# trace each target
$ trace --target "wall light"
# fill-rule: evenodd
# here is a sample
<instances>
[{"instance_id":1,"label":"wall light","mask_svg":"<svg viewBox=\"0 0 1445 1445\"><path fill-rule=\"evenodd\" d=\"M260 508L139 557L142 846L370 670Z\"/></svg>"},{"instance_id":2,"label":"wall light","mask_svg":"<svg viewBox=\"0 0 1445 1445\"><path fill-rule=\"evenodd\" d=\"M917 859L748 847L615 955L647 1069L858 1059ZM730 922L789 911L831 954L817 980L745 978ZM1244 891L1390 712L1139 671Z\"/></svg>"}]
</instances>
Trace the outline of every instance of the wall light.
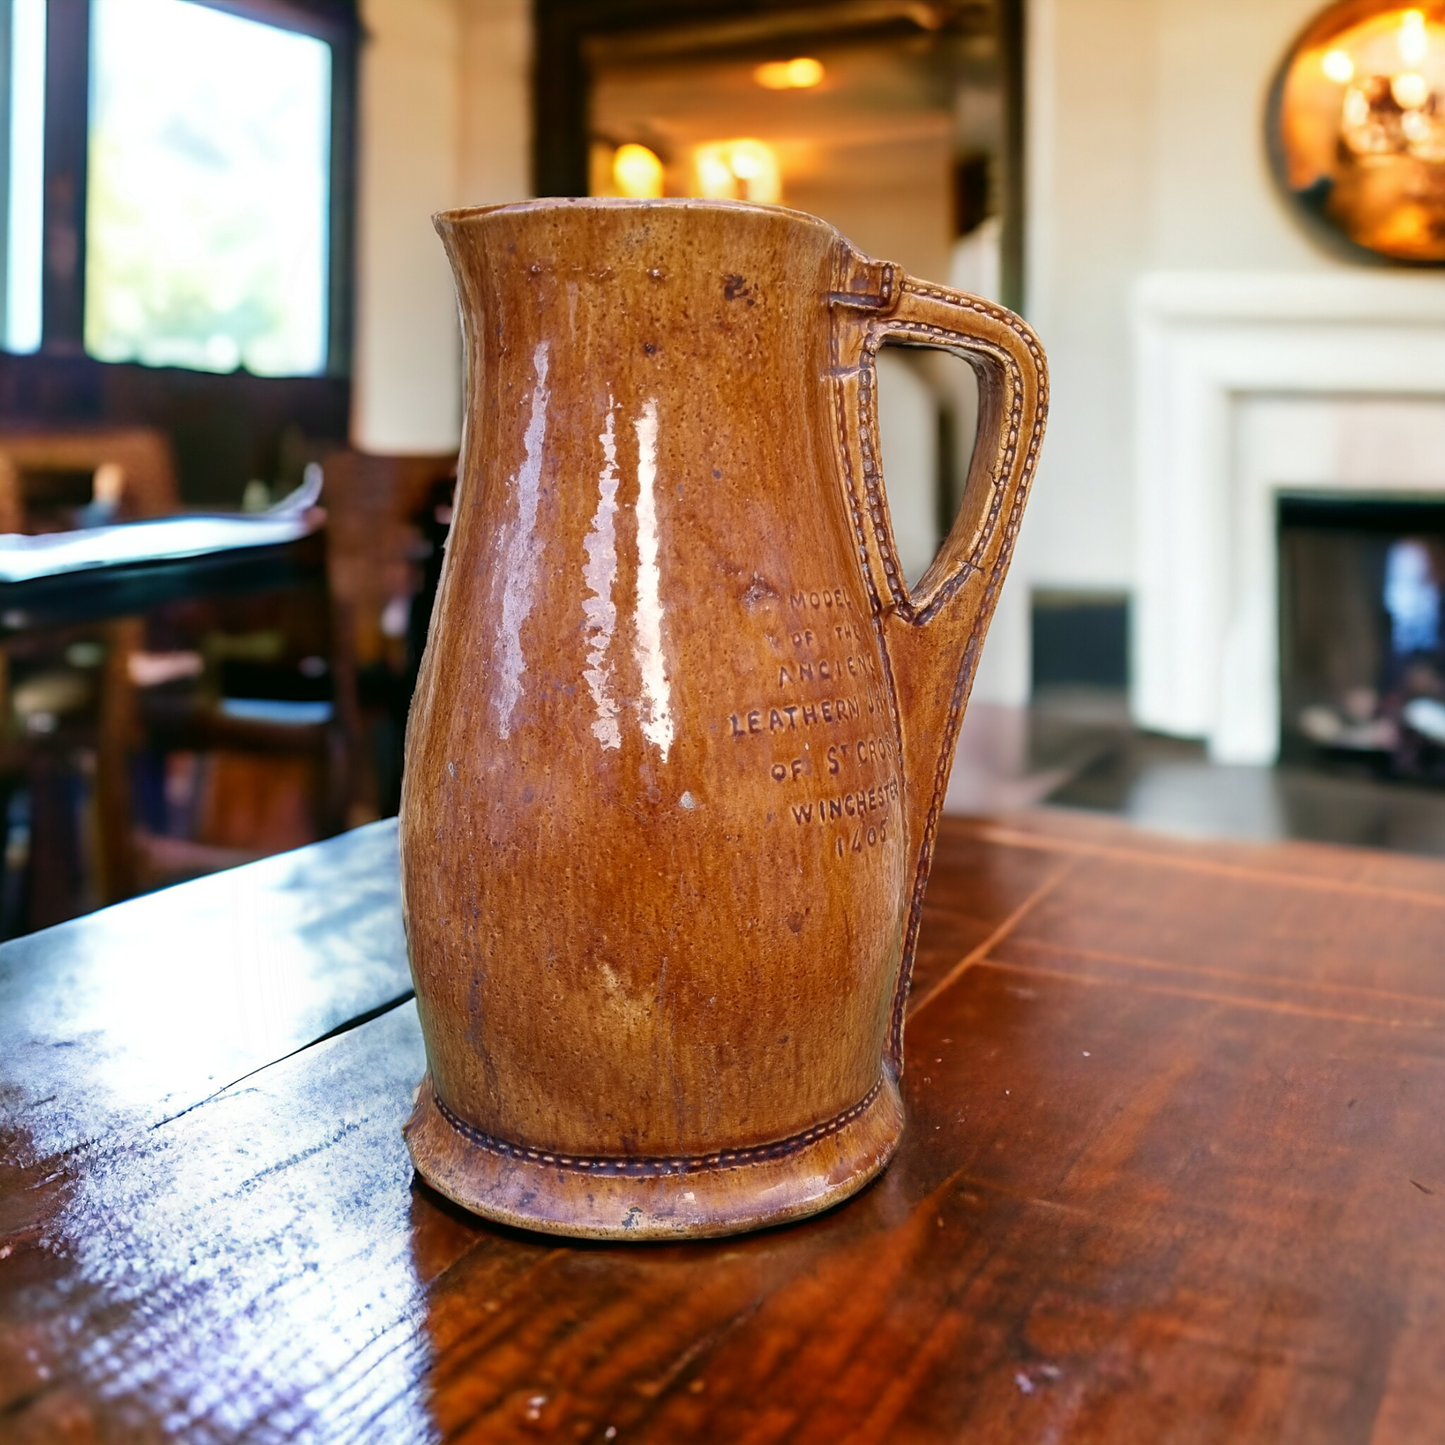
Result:
<instances>
[{"instance_id":1,"label":"wall light","mask_svg":"<svg viewBox=\"0 0 1445 1445\"><path fill-rule=\"evenodd\" d=\"M760 65L754 71L755 82L764 88L775 90L812 88L820 84L824 77L824 66L814 58L800 57L789 60L768 62Z\"/></svg>"},{"instance_id":2,"label":"wall light","mask_svg":"<svg viewBox=\"0 0 1445 1445\"><path fill-rule=\"evenodd\" d=\"M699 195L711 199L742 199L762 203L777 203L781 198L781 178L777 159L771 147L758 139L743 138L699 145L693 154Z\"/></svg>"},{"instance_id":3,"label":"wall light","mask_svg":"<svg viewBox=\"0 0 1445 1445\"><path fill-rule=\"evenodd\" d=\"M664 174L662 162L652 150L640 144L630 143L620 146L613 157L612 172L614 182L621 196L634 199L654 199L662 197Z\"/></svg>"}]
</instances>

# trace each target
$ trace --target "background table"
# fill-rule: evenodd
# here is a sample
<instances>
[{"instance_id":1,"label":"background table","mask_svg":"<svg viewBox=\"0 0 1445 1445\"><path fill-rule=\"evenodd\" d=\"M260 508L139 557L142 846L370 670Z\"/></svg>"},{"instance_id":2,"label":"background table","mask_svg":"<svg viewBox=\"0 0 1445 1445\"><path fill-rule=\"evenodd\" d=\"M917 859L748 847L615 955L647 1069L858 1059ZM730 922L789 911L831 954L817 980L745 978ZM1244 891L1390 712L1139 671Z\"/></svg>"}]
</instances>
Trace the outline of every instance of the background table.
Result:
<instances>
[{"instance_id":1,"label":"background table","mask_svg":"<svg viewBox=\"0 0 1445 1445\"><path fill-rule=\"evenodd\" d=\"M29 932L155 886L335 833L345 824L353 760L360 752L351 669L334 640L327 590L326 537L309 519L215 519L224 548L188 557L147 556L0 584L0 719L10 719L0 734L0 938ZM265 698L287 662L312 654L324 660L322 677L293 680L335 700L329 719L286 726L228 716L218 698L238 668L211 645L265 641L275 642L274 666L251 667L252 696ZM134 653L193 653L197 671L158 688L138 687L131 666ZM139 524L140 542L157 553L176 543L171 526L207 525L202 518L174 518ZM310 533L272 545L238 545L238 535L262 538L305 525ZM118 527L62 534L62 549L124 532ZM22 562L57 566L67 560L47 553L19 555ZM56 710L34 704L36 689L56 695L63 701Z\"/></svg>"},{"instance_id":2,"label":"background table","mask_svg":"<svg viewBox=\"0 0 1445 1445\"><path fill-rule=\"evenodd\" d=\"M854 1201L803 1225L701 1245L608 1246L529 1236L473 1220L415 1182L398 1132L424 1064L398 920L394 825L384 824L96 914L0 948L0 1440L248 1441L574 1440L721 1441L1434 1441L1445 1437L1445 865L1301 845L1266 849L1173 842L1072 815L1038 813L996 822L944 824L908 1021L907 1135L890 1170Z\"/></svg>"},{"instance_id":3,"label":"background table","mask_svg":"<svg viewBox=\"0 0 1445 1445\"><path fill-rule=\"evenodd\" d=\"M229 548L189 557L127 562L14 582L0 582L0 638L27 631L143 613L164 603L181 599L244 595L326 584L324 535L317 530L294 541L265 546Z\"/></svg>"}]
</instances>

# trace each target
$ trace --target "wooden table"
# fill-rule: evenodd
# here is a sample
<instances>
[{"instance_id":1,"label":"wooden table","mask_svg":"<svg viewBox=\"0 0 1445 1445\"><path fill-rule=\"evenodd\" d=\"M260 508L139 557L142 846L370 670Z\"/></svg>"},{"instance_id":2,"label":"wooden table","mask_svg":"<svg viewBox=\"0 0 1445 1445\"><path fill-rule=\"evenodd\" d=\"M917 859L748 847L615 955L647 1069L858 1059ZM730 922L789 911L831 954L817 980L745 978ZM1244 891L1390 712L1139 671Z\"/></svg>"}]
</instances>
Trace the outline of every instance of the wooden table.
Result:
<instances>
[{"instance_id":1,"label":"wooden table","mask_svg":"<svg viewBox=\"0 0 1445 1445\"><path fill-rule=\"evenodd\" d=\"M750 1237L675 1247L574 1245L485 1226L416 1184L398 1132L423 1064L397 909L394 829L388 823L91 916L0 948L0 1439L7 1441L657 1441L1399 1442L1445 1440L1445 865L1395 856L1319 848L1182 844L1064 813L944 825L908 1024L907 1135L897 1159L872 1189L823 1218Z\"/></svg>"},{"instance_id":2,"label":"wooden table","mask_svg":"<svg viewBox=\"0 0 1445 1445\"><path fill-rule=\"evenodd\" d=\"M148 818L134 791L136 753L144 747L156 768L163 753L230 750L229 777L238 776L234 756L271 754L262 765L303 798L290 812L316 825L309 835L293 826L279 847L337 830L344 814L353 742L352 672L327 644L326 535L315 530L290 541L217 550L187 557L152 556L0 583L0 715L11 711L11 688L28 676L72 673L66 649L99 645L106 660L94 673L93 700L49 718L49 729L16 729L0 743L0 846L20 841L3 816L13 791L28 793L23 847L6 855L0 874L0 937L45 926L107 901L129 896L162 877L218 865L228 849L253 856L279 845L253 823L252 836L162 840L159 847L137 843L137 833L158 834L164 805L154 800ZM316 640L315 651L331 657L336 722L285 730L219 715L212 697L139 694L126 664L131 651L145 650L148 633L160 651L200 650L208 631L270 631ZM242 832L256 813L255 764L239 774L247 788L238 806L235 785L221 793L213 817L238 817ZM312 806L308 784L314 776L326 802ZM252 525L227 518L230 527Z\"/></svg>"},{"instance_id":3,"label":"wooden table","mask_svg":"<svg viewBox=\"0 0 1445 1445\"><path fill-rule=\"evenodd\" d=\"M126 562L0 584L0 636L143 613L168 602L323 587L326 581L324 532L316 531L290 542L258 547L236 547L189 557Z\"/></svg>"}]
</instances>

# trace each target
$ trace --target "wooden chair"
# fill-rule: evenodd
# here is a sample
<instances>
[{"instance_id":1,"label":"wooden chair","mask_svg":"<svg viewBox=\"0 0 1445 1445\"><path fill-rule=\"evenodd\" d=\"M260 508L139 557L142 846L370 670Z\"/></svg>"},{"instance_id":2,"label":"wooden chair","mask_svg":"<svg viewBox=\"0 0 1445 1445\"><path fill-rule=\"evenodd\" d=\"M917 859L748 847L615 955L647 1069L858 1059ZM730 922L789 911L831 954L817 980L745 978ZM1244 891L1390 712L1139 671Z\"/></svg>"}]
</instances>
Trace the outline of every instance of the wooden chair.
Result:
<instances>
[{"instance_id":1,"label":"wooden chair","mask_svg":"<svg viewBox=\"0 0 1445 1445\"><path fill-rule=\"evenodd\" d=\"M64 726L65 737L27 736L18 745L32 805L29 925L58 922L81 906L114 902L148 888L326 837L345 825L351 764L345 731L336 717L327 722L256 721L228 715L219 693L224 658L208 659L202 697L175 708L136 681L131 661L146 654L150 621L124 616L81 628L104 645L104 664L96 678L93 702ZM161 432L139 429L0 432L0 530L37 533L77 525L77 513L93 503L96 520L141 520L180 510L176 468L169 440ZM180 752L200 761L195 836L175 837L148 831L132 773L139 753L165 758ZM72 763L72 738L94 754L92 849L85 849L74 822ZM286 603L307 638L305 652L330 660L330 621L324 586L317 580L312 598ZM197 635L169 646L199 648L207 626L229 635L278 625L248 616L252 604L228 598L214 622L199 621ZM30 650L52 645L37 637Z\"/></svg>"},{"instance_id":2,"label":"wooden chair","mask_svg":"<svg viewBox=\"0 0 1445 1445\"><path fill-rule=\"evenodd\" d=\"M177 469L168 436L152 427L0 430L0 533L32 533L70 527L78 510L99 503L98 514L117 521L164 516L180 508ZM130 618L104 624L110 658L101 676L95 743L95 859L98 900L111 903L134 892L137 874L130 813L128 750L135 742L134 708L124 658L138 643L140 623ZM58 878L74 867L75 840L64 841L75 830L60 802L70 788L59 759L44 746L26 746L25 770L32 799L32 926L41 926L66 916L65 888L52 898Z\"/></svg>"},{"instance_id":3,"label":"wooden chair","mask_svg":"<svg viewBox=\"0 0 1445 1445\"><path fill-rule=\"evenodd\" d=\"M323 503L328 513L328 572L332 598L337 709L352 737L353 776L349 822L362 823L392 810L399 781L400 747L415 660L406 640L411 601L420 591L432 547L422 529L439 491L456 475L456 454L382 455L344 450L325 459Z\"/></svg>"},{"instance_id":4,"label":"wooden chair","mask_svg":"<svg viewBox=\"0 0 1445 1445\"><path fill-rule=\"evenodd\" d=\"M0 431L0 532L17 533L43 529L34 514L45 493L44 477L91 473L89 499L113 506L116 521L157 517L175 512L180 506L176 466L170 442L164 433L150 428Z\"/></svg>"}]
</instances>

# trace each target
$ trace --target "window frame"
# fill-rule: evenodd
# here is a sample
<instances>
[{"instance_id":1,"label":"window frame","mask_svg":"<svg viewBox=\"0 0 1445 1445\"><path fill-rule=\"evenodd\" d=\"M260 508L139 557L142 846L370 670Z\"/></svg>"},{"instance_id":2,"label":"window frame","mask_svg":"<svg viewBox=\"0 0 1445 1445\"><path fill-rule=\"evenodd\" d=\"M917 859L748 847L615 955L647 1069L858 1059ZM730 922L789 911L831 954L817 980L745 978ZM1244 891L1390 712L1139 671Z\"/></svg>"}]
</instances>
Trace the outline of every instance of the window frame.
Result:
<instances>
[{"instance_id":1,"label":"window frame","mask_svg":"<svg viewBox=\"0 0 1445 1445\"><path fill-rule=\"evenodd\" d=\"M46 38L42 307L40 357L84 357L98 367L135 364L97 361L84 350L87 167L89 135L91 0L48 0ZM284 382L349 377L352 357L355 232L357 56L359 29L355 0L186 0L194 4L318 38L332 50L326 367L311 377L274 378Z\"/></svg>"}]
</instances>

